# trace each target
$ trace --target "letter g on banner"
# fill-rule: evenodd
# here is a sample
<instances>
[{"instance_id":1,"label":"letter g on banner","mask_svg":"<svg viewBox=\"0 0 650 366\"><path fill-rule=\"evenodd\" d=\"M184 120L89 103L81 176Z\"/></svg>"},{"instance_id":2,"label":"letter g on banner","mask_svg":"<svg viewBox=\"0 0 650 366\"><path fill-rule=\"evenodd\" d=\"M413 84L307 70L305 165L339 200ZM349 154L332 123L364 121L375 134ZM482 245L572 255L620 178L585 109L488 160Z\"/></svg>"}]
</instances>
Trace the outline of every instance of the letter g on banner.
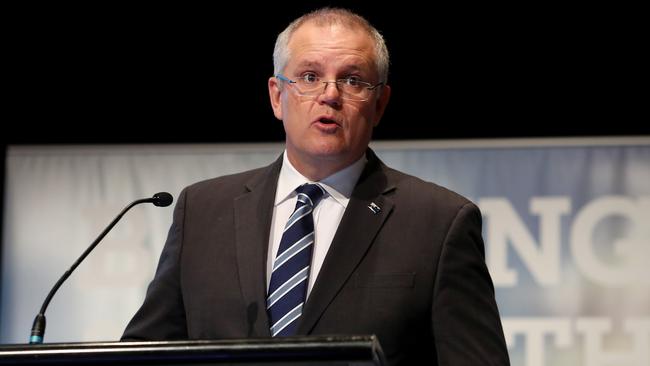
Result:
<instances>
[{"instance_id":1,"label":"letter g on banner","mask_svg":"<svg viewBox=\"0 0 650 366\"><path fill-rule=\"evenodd\" d=\"M572 255L575 262L581 273L591 280L603 286L620 287L636 284L650 285L650 278L647 274L647 265L650 261L650 197L643 196L636 199L628 196L603 196L587 204L578 212L572 226L570 240ZM611 243L611 255L603 254L596 250L598 245L602 245L605 239L609 239ZM622 237L603 239L598 234L609 232ZM602 225L610 226L603 230Z\"/></svg>"}]
</instances>

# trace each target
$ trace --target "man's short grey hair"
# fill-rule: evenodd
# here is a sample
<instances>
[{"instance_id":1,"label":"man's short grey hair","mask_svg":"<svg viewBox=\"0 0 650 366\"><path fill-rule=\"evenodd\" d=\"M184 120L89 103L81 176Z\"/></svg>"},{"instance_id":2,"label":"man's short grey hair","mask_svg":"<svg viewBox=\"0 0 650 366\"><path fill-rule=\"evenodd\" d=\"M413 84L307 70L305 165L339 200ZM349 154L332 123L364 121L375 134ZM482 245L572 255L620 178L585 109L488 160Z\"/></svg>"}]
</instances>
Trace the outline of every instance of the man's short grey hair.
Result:
<instances>
[{"instance_id":1,"label":"man's short grey hair","mask_svg":"<svg viewBox=\"0 0 650 366\"><path fill-rule=\"evenodd\" d=\"M291 55L288 47L289 41L294 32L302 25L308 22L314 22L317 26L338 25L342 25L349 28L360 28L367 32L374 41L375 55L375 60L378 73L379 81L383 82L387 82L389 63L389 54L384 39L377 29L370 24L366 19L346 9L336 8L322 8L304 15L294 21L282 32L277 37L273 54L274 68L274 75L281 74L286 66Z\"/></svg>"}]
</instances>

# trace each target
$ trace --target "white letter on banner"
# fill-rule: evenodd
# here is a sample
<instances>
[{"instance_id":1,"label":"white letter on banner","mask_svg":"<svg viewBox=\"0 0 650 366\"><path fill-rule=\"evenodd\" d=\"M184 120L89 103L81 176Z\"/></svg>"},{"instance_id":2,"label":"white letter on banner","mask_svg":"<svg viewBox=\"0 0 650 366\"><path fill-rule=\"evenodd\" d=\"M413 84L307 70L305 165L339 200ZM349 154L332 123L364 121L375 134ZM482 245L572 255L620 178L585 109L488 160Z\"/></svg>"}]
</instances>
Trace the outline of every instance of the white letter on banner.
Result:
<instances>
[{"instance_id":1,"label":"white letter on banner","mask_svg":"<svg viewBox=\"0 0 650 366\"><path fill-rule=\"evenodd\" d=\"M650 277L645 269L650 261L650 197L643 197L637 200L626 196L604 196L585 205L577 215L572 225L570 241L572 254L577 266L586 277L601 285L616 287L625 286L632 284L650 284ZM613 265L612 260L606 261L599 259L594 251L594 234L599 223L606 218L615 216L622 217L631 223L630 229L624 233L625 237L614 241L612 245L614 254L622 259L617 266Z\"/></svg>"},{"instance_id":2,"label":"white letter on banner","mask_svg":"<svg viewBox=\"0 0 650 366\"><path fill-rule=\"evenodd\" d=\"M584 345L585 365L594 366L607 366L614 365L637 366L648 366L648 338L650 319L627 319L624 326L625 330L632 333L633 341L633 348L630 352L612 351L604 351L603 338L612 328L612 320L604 318L579 318L576 323L576 329L578 333L582 333L584 340Z\"/></svg>"},{"instance_id":3,"label":"white letter on banner","mask_svg":"<svg viewBox=\"0 0 650 366\"><path fill-rule=\"evenodd\" d=\"M625 320L624 327L625 331L631 334L633 338L635 352L637 356L635 361L639 365L650 365L650 318L630 318Z\"/></svg>"},{"instance_id":4,"label":"white letter on banner","mask_svg":"<svg viewBox=\"0 0 650 366\"><path fill-rule=\"evenodd\" d=\"M515 346L516 335L523 334L524 336L525 360L524 365L529 366L545 366L544 340L546 335L553 335L555 345L559 347L567 347L571 346L573 341L570 326L570 320L567 318L516 318L508 317L503 319L503 327L507 345L511 348Z\"/></svg>"},{"instance_id":5,"label":"white letter on banner","mask_svg":"<svg viewBox=\"0 0 650 366\"><path fill-rule=\"evenodd\" d=\"M540 216L540 244L535 240L524 223L508 200L504 198L484 198L480 200L479 206L487 218L487 260L495 286L515 286L517 282L517 271L508 267L507 260L508 255L507 246L509 240L529 270L535 280L541 285L550 286L558 284L560 275L560 219L562 215L570 212L571 203L568 197L551 197L545 198L535 197L530 200L530 212Z\"/></svg>"}]
</instances>

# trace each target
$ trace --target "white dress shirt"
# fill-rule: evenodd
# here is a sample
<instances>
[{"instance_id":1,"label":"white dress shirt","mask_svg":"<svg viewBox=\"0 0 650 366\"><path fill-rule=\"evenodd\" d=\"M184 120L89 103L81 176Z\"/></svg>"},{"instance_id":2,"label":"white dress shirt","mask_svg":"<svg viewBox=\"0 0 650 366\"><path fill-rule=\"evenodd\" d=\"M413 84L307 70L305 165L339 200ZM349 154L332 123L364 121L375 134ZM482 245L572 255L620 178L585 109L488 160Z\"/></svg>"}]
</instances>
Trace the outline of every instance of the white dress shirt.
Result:
<instances>
[{"instance_id":1,"label":"white dress shirt","mask_svg":"<svg viewBox=\"0 0 650 366\"><path fill-rule=\"evenodd\" d=\"M309 295L325 258L346 208L353 190L367 162L365 155L351 165L317 182L311 181L298 172L288 160L286 149L283 155L283 162L279 176L274 205L269 242L269 250L267 258L267 290L270 282L274 260L277 254L284 229L288 219L294 210L297 201L295 189L306 183L318 183L327 193L313 211L315 237L307 293Z\"/></svg>"}]
</instances>

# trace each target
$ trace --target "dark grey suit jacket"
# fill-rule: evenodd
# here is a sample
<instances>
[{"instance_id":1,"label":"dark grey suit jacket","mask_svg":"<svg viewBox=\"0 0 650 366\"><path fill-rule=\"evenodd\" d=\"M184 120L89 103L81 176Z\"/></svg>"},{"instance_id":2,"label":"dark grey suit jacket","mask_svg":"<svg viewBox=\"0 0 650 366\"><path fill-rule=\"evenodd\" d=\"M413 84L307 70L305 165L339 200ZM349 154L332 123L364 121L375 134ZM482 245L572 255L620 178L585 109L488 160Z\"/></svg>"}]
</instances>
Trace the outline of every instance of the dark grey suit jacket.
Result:
<instances>
[{"instance_id":1,"label":"dark grey suit jacket","mask_svg":"<svg viewBox=\"0 0 650 366\"><path fill-rule=\"evenodd\" d=\"M368 162L356 186L304 309L297 335L376 334L391 365L508 365L509 361L491 279L484 261L484 246L481 234L481 216L478 208L465 198L444 188L386 167L369 149ZM270 337L269 322L265 309L267 252L274 199L282 158L267 167L200 182L183 190L176 205L174 217L155 277L149 286L144 303L126 328L123 340L216 339L258 337ZM376 213L368 207L372 202L381 209Z\"/></svg>"}]
</instances>

